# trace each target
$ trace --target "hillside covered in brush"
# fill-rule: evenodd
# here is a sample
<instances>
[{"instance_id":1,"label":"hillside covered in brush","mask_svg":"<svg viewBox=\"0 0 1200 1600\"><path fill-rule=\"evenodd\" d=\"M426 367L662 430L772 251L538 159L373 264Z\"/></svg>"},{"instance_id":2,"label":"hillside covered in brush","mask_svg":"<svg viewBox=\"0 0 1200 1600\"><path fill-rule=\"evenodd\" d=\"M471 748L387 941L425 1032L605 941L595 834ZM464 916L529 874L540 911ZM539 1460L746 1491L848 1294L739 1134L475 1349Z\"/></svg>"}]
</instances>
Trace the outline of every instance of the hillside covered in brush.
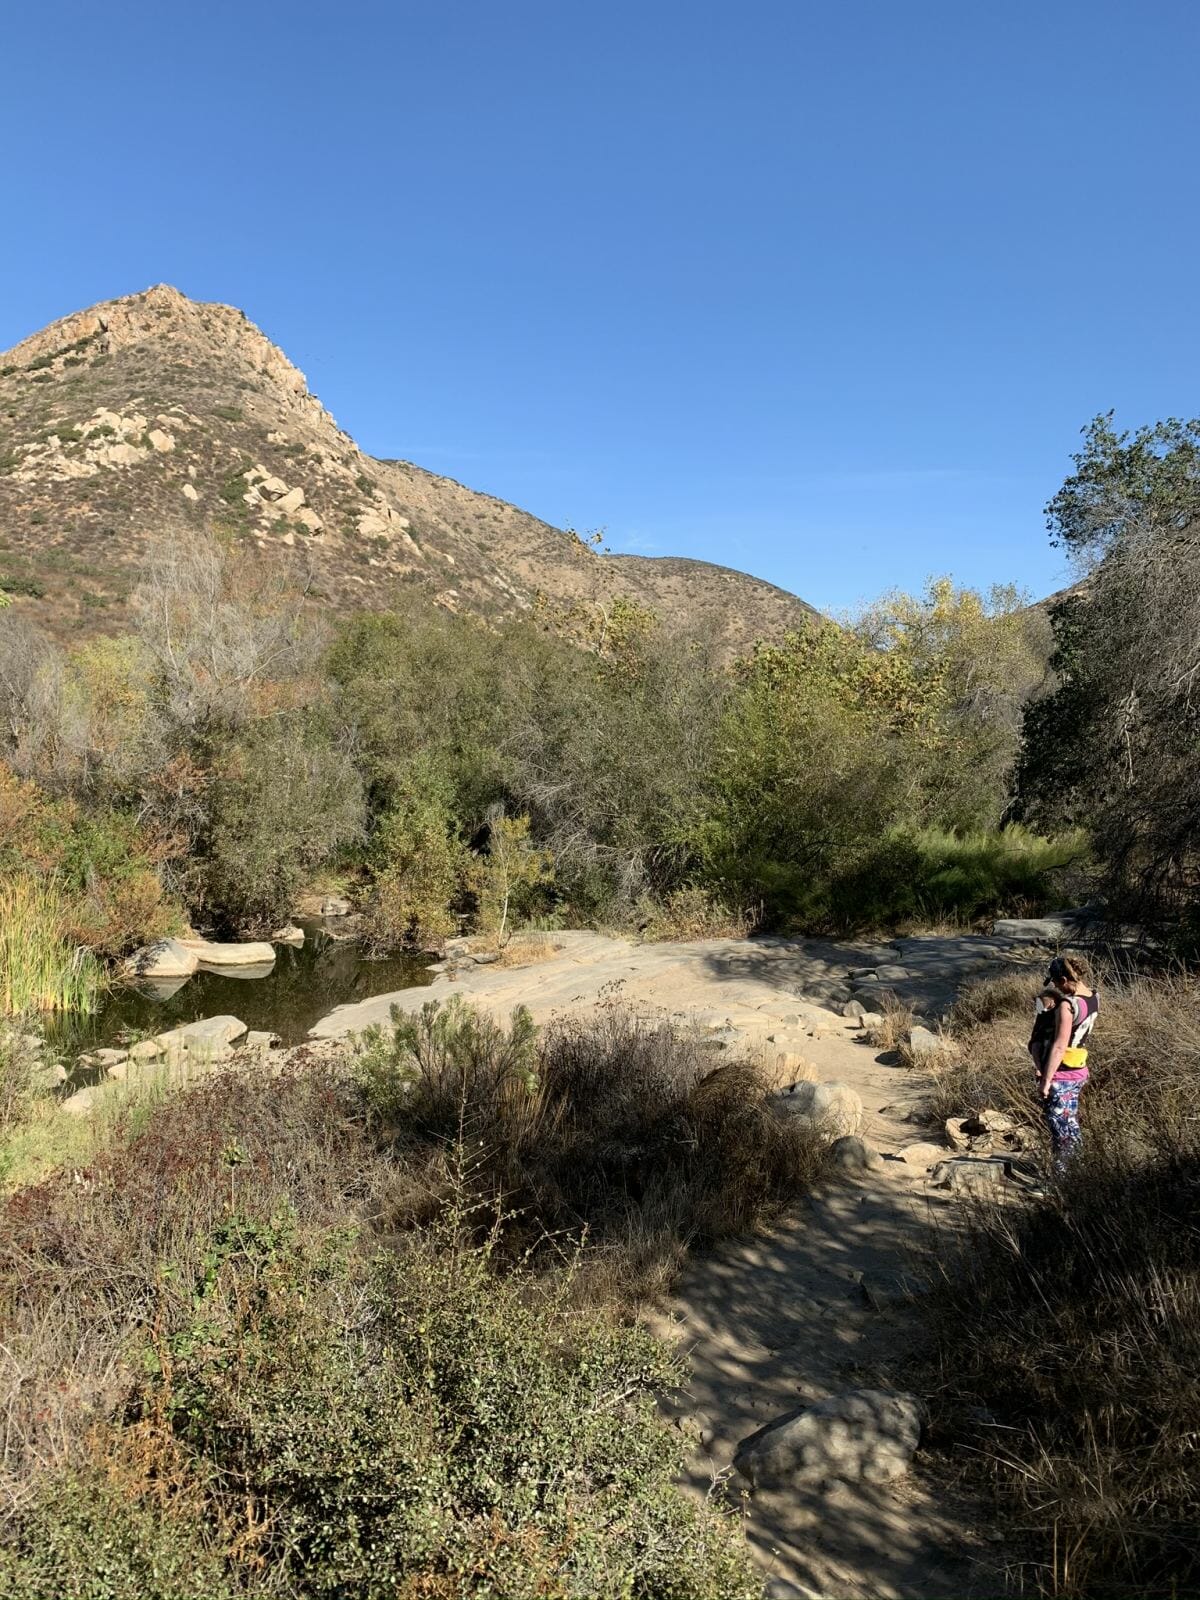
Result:
<instances>
[{"instance_id":1,"label":"hillside covered in brush","mask_svg":"<svg viewBox=\"0 0 1200 1600\"><path fill-rule=\"evenodd\" d=\"M544 610L557 620L583 620L621 595L673 625L708 636L723 655L747 649L757 638L779 638L813 612L803 601L767 583L723 567L688 559L599 554L577 535L407 462L367 457L310 392L303 374L238 309L194 302L164 285L65 317L0 356L0 584L34 619L60 633L109 632L119 627L124 600L154 546L216 534L253 559L274 561L301 575L314 602L344 613L392 608L401 585L414 586L446 609L499 619Z\"/></svg>"}]
</instances>

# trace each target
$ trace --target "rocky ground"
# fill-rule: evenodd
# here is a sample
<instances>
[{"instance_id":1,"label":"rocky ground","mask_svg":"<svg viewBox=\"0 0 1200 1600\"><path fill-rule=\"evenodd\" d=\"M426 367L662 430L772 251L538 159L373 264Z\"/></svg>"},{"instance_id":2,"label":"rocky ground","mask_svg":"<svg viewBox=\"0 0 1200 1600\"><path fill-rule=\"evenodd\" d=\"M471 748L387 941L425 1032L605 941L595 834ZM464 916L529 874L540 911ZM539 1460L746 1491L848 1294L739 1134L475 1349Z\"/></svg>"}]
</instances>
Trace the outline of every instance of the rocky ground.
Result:
<instances>
[{"instance_id":1,"label":"rocky ground","mask_svg":"<svg viewBox=\"0 0 1200 1600\"><path fill-rule=\"evenodd\" d=\"M771 1232L693 1260L655 1331L687 1348L691 1385L669 1408L695 1442L690 1486L703 1495L718 1478L754 1491L747 1503L747 1533L767 1576L767 1593L858 1600L987 1593L995 1553L975 1507L960 1504L913 1459L921 1411L904 1396L904 1367L917 1333L908 1291L922 1280L938 1230L955 1226L958 1191L987 1190L1019 1201L1022 1177L1004 1149L1005 1129L952 1125L942 1137L917 1126L924 1074L870 1045L857 1012L883 1004L885 993L915 1008L936 1046L938 1021L964 979L1016 959L1039 929L1020 927L1010 937L928 936L879 945L760 939L645 946L585 933L556 935L558 951L535 967L502 970L468 963L443 972L431 987L337 1008L313 1033L328 1040L388 1019L392 1003L411 1008L457 993L500 1017L523 1003L540 1023L614 999L702 1028L720 1049L759 1052L776 1075L783 1106L794 1100L804 1115L817 1089L843 1139L840 1178Z\"/></svg>"}]
</instances>

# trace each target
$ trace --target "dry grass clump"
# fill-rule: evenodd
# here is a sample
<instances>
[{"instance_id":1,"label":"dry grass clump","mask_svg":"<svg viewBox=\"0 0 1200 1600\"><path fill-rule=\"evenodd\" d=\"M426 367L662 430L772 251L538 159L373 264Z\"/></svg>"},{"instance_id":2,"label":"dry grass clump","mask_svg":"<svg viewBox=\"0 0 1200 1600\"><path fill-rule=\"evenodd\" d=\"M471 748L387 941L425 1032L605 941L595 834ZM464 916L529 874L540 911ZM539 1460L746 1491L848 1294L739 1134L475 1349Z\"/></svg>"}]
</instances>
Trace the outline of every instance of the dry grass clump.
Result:
<instances>
[{"instance_id":1,"label":"dry grass clump","mask_svg":"<svg viewBox=\"0 0 1200 1600\"><path fill-rule=\"evenodd\" d=\"M1014 1588L1065 1597L1200 1595L1200 1462L1194 1445L1200 1422L1200 1089L1200 981L1181 973L1102 987L1100 1020L1090 1043L1091 1080L1083 1096L1084 1151L1045 1203L975 1213L929 1310L942 1433L1011 1525L1007 1544ZM1030 1068L1017 1062L1028 1028L1013 1016L980 1024L964 1035L965 1061L954 1084L962 1110L980 1102L1035 1115Z\"/></svg>"},{"instance_id":2,"label":"dry grass clump","mask_svg":"<svg viewBox=\"0 0 1200 1600\"><path fill-rule=\"evenodd\" d=\"M1034 968L1013 968L975 981L965 986L958 995L951 1012L951 1029L960 1031L999 1020L1019 1017L1029 1019L1040 973Z\"/></svg>"},{"instance_id":3,"label":"dry grass clump","mask_svg":"<svg viewBox=\"0 0 1200 1600\"><path fill-rule=\"evenodd\" d=\"M691 941L722 938L739 939L747 937L762 919L762 909L731 906L702 886L688 885L672 891L649 907L641 930L642 938L649 942L666 941Z\"/></svg>"},{"instance_id":4,"label":"dry grass clump","mask_svg":"<svg viewBox=\"0 0 1200 1600\"><path fill-rule=\"evenodd\" d=\"M911 1006L901 1001L895 994L885 991L879 1005L880 1022L874 1024L866 1030L867 1041L872 1047L881 1051L898 1051L907 1045L909 1033L915 1021L915 1014Z\"/></svg>"},{"instance_id":5,"label":"dry grass clump","mask_svg":"<svg viewBox=\"0 0 1200 1600\"><path fill-rule=\"evenodd\" d=\"M550 934L535 931L515 933L502 944L494 939L483 938L472 941L472 950L477 953L483 952L495 957L493 965L504 968L518 968L536 964L551 959L562 947Z\"/></svg>"}]
</instances>

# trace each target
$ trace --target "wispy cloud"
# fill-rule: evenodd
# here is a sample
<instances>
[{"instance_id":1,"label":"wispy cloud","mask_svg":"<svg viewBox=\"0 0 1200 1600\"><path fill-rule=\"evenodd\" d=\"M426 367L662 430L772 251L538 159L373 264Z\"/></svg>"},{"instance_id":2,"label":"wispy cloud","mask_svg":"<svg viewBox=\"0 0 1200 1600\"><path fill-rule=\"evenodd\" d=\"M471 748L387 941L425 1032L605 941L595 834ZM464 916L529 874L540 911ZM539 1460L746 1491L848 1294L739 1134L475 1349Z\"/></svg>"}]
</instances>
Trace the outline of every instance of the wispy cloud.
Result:
<instances>
[{"instance_id":1,"label":"wispy cloud","mask_svg":"<svg viewBox=\"0 0 1200 1600\"><path fill-rule=\"evenodd\" d=\"M648 554L660 552L663 548L660 542L636 531L607 535L606 542L614 553L639 553Z\"/></svg>"}]
</instances>

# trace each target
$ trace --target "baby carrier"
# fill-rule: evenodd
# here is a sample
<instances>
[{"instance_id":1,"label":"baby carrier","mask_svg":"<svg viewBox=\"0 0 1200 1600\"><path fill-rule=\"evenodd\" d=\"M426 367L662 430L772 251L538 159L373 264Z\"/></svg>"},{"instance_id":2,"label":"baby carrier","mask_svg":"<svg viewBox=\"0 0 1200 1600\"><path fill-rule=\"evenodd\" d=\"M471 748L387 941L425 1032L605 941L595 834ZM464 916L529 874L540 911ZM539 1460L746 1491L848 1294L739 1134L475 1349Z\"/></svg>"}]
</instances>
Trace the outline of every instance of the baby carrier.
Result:
<instances>
[{"instance_id":1,"label":"baby carrier","mask_svg":"<svg viewBox=\"0 0 1200 1600\"><path fill-rule=\"evenodd\" d=\"M1057 1007L1064 1002L1071 1010L1073 1021L1068 1045L1063 1054L1062 1067L1069 1071L1078 1071L1086 1066L1088 1053L1084 1043L1095 1023L1099 1005L1099 995L1081 996L1069 995L1053 987L1048 987L1039 994L1035 1002L1035 1019L1029 1047L1035 1048L1039 1060L1044 1062L1052 1045L1057 1029Z\"/></svg>"}]
</instances>

